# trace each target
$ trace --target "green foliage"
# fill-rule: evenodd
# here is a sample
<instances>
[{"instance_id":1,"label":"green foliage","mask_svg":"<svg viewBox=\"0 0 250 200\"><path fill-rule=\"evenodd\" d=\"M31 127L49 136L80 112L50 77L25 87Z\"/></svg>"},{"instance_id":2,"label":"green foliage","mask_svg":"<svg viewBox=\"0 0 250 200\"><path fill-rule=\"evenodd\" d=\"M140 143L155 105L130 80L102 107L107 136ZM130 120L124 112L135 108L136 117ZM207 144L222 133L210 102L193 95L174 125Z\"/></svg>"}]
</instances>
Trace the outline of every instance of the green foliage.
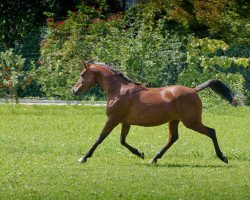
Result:
<instances>
[{"instance_id":1,"label":"green foliage","mask_svg":"<svg viewBox=\"0 0 250 200\"><path fill-rule=\"evenodd\" d=\"M110 26L110 23L106 24L96 23L90 27L94 27L95 33L98 36L91 52L90 57L95 60L99 60L112 63L125 73L129 77L140 82L146 83L150 86L160 86L172 84L176 82L176 77L183 67L185 63L185 52L183 52L183 42L178 34L174 34L164 30L162 24L159 24L154 28L142 23L139 29L133 27L127 30L120 29L119 24L115 26L114 25ZM105 34L100 34L103 28L105 29Z\"/></svg>"},{"instance_id":2,"label":"green foliage","mask_svg":"<svg viewBox=\"0 0 250 200\"><path fill-rule=\"evenodd\" d=\"M203 121L207 126L215 128L221 150L229 157L229 165L222 163L216 156L211 139L205 136L190 130L179 124L179 140L164 155L155 166L147 163L167 142L167 129L166 125L151 128L132 126L128 136L128 143L145 153L145 160L142 160L130 152L119 143L121 127L116 128L97 149L87 163L80 164L76 161L93 145L104 125L106 120L104 107L68 106L44 106L0 105L0 163L1 167L0 174L0 199L8 200L19 199L80 199L89 200L98 199L103 200L110 199L132 200L147 199L164 200L168 199L175 200L185 199L200 200L220 199L235 200L244 200L249 198L250 157L249 134L250 108L246 107L233 108L228 106L217 109L204 111Z\"/></svg>"},{"instance_id":3,"label":"green foliage","mask_svg":"<svg viewBox=\"0 0 250 200\"><path fill-rule=\"evenodd\" d=\"M179 78L179 83L181 84L188 85L194 87L203 82L210 79L219 79L227 84L237 92L240 96L248 91L244 86L245 82L244 76L240 73L242 68L248 68L250 59L248 58L242 58L223 56L224 52L230 47L226 43L220 40L210 39L206 38L202 39L198 39L193 37L189 37L189 42L187 46L187 59L188 67L184 71L180 73ZM212 101L211 98L215 98L214 95L210 95L208 92L203 94L205 94L207 98L205 102ZM236 72L231 70L234 68L238 68ZM221 55L219 56L219 51Z\"/></svg>"},{"instance_id":4,"label":"green foliage","mask_svg":"<svg viewBox=\"0 0 250 200\"><path fill-rule=\"evenodd\" d=\"M47 97L61 98L65 98L69 99L73 97L71 94L71 88L75 82L78 77L76 76L79 74L82 67L80 61L88 55L89 48L86 44L85 36L87 31L88 26L92 18L96 16L96 12L88 6L84 11L89 15L82 13L77 14L75 13L71 13L68 19L64 21L59 24L53 21L49 21L49 26L44 35L44 39L41 45L41 55L40 60L41 66L36 71L36 79L41 86L43 91Z\"/></svg>"},{"instance_id":5,"label":"green foliage","mask_svg":"<svg viewBox=\"0 0 250 200\"><path fill-rule=\"evenodd\" d=\"M36 65L40 55L40 48L39 44L41 39L41 32L42 26L46 25L46 14L53 16L57 20L62 19L67 16L68 10L73 10L79 2L78 0L69 1L53 0L31 0L33 1L25 0L20 1L18 0L13 0L9 1L5 1L0 3L0 51L5 51L9 49L9 48L13 48L15 52L25 58L25 62L23 67L23 71L26 71L32 69L34 62ZM40 87L34 80L24 89L19 88L18 92L19 96L23 97L28 96L40 96L44 95L40 89Z\"/></svg>"},{"instance_id":6,"label":"green foliage","mask_svg":"<svg viewBox=\"0 0 250 200\"><path fill-rule=\"evenodd\" d=\"M31 81L31 77L28 72L23 71L24 63L25 63L25 59L21 57L21 56L14 53L13 49L9 49L9 50L0 53L0 90L5 90L7 89L9 93L10 93L17 103L18 101L18 89L26 87Z\"/></svg>"},{"instance_id":7,"label":"green foliage","mask_svg":"<svg viewBox=\"0 0 250 200\"><path fill-rule=\"evenodd\" d=\"M160 86L174 84L180 71L185 67L185 48L182 37L176 33L172 33L166 29L163 18L158 20L156 25L152 23L155 16L154 12L147 13L146 20L138 17L134 23L135 25L130 24L130 28L126 29L126 24L131 20L129 15L124 18L121 14L115 14L105 18L92 8L86 6L82 6L78 14L73 13L58 27L52 22L49 28L43 44L41 48L41 58L42 66L38 69L39 73L38 80L47 96L53 96L59 98L73 98L70 91L69 86L74 84L76 80L76 73L79 73L81 67L80 60L85 60L92 59L98 61L111 63L131 78L140 82L146 83L150 86ZM49 80L45 80L48 74L53 78Z\"/></svg>"},{"instance_id":8,"label":"green foliage","mask_svg":"<svg viewBox=\"0 0 250 200\"><path fill-rule=\"evenodd\" d=\"M158 0L162 4L167 16L169 20L181 25L184 29L188 30L201 37L211 37L217 39L221 39L226 42L232 44L242 44L249 43L249 15L245 14L249 12L250 5L248 1L235 0L199 0L195 1L175 0Z\"/></svg>"},{"instance_id":9,"label":"green foliage","mask_svg":"<svg viewBox=\"0 0 250 200\"><path fill-rule=\"evenodd\" d=\"M10 48L14 48L22 43L23 39L31 32L44 25L46 17L42 13L52 13L57 19L63 17L67 15L68 10L72 9L78 1L76 0L72 1L68 4L66 1L56 0L31 0L33 1L25 0L10 0L12 1L7 1L0 3L0 49L2 48L6 49Z\"/></svg>"}]
</instances>

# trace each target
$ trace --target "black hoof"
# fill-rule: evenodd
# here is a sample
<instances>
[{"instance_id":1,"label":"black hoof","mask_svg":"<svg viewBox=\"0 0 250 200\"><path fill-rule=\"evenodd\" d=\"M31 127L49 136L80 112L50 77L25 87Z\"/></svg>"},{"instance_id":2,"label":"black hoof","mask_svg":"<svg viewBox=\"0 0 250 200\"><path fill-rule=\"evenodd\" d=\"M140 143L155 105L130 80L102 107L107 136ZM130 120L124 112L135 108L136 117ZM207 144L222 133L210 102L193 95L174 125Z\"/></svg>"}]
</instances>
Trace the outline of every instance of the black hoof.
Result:
<instances>
[{"instance_id":1,"label":"black hoof","mask_svg":"<svg viewBox=\"0 0 250 200\"><path fill-rule=\"evenodd\" d=\"M140 158L144 159L145 157L144 158L144 154L145 153L141 152Z\"/></svg>"},{"instance_id":2,"label":"black hoof","mask_svg":"<svg viewBox=\"0 0 250 200\"><path fill-rule=\"evenodd\" d=\"M228 164L228 160L227 156L224 156L223 160L222 161L227 164Z\"/></svg>"},{"instance_id":3,"label":"black hoof","mask_svg":"<svg viewBox=\"0 0 250 200\"><path fill-rule=\"evenodd\" d=\"M228 164L228 160L227 156L221 155L219 156L218 156L224 163Z\"/></svg>"}]
</instances>

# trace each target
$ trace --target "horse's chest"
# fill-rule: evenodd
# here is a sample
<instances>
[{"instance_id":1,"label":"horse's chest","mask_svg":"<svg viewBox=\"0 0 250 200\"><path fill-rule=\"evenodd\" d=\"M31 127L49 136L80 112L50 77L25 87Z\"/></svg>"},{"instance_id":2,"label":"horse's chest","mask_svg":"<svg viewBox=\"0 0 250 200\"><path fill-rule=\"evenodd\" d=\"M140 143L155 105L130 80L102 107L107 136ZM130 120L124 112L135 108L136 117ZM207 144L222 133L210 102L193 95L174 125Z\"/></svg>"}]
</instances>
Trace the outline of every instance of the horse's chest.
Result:
<instances>
[{"instance_id":1,"label":"horse's chest","mask_svg":"<svg viewBox=\"0 0 250 200\"><path fill-rule=\"evenodd\" d=\"M108 100L107 107L106 111L108 116L111 115L118 117L118 116L123 115L125 114L128 109L129 105L128 101L124 100L124 99L117 97L111 100Z\"/></svg>"}]
</instances>

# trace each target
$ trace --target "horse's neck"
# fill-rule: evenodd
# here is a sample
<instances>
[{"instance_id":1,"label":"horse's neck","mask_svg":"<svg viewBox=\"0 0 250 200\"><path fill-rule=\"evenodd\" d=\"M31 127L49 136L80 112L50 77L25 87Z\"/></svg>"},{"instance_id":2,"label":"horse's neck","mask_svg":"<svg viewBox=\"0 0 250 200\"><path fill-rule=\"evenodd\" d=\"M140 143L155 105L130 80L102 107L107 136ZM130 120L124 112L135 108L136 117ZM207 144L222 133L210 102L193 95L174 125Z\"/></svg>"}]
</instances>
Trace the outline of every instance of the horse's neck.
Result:
<instances>
[{"instance_id":1,"label":"horse's neck","mask_svg":"<svg viewBox=\"0 0 250 200\"><path fill-rule=\"evenodd\" d=\"M105 92L107 96L108 100L112 99L120 95L121 88L130 83L126 81L121 79L120 77L114 76L110 76L107 78L104 77L104 76L99 79L99 84Z\"/></svg>"}]
</instances>

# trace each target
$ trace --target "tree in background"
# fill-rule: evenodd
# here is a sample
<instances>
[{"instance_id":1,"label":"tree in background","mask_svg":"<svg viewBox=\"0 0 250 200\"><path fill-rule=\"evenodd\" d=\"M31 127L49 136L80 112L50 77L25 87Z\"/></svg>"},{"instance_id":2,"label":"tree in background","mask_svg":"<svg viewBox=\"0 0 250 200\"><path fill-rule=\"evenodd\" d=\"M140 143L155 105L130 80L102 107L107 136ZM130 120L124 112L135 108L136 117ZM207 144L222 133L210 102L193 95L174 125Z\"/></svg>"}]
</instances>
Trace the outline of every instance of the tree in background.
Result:
<instances>
[{"instance_id":1,"label":"tree in background","mask_svg":"<svg viewBox=\"0 0 250 200\"><path fill-rule=\"evenodd\" d=\"M68 10L73 10L76 4L80 2L76 0L72 1L62 0L31 0L33 1L27 0L13 0L9 1L0 2L0 47L6 49L10 48L14 48L21 44L26 35L40 27L46 24L46 17L43 13L53 13L54 18L60 19L68 15L67 14Z\"/></svg>"},{"instance_id":2,"label":"tree in background","mask_svg":"<svg viewBox=\"0 0 250 200\"><path fill-rule=\"evenodd\" d=\"M248 1L240 0L198 0L194 1L176 0L157 0L165 5L167 15L169 19L182 25L183 27L192 32L199 37L210 37L216 39L220 39L224 41L229 44L249 44L249 20L250 4Z\"/></svg>"},{"instance_id":3,"label":"tree in background","mask_svg":"<svg viewBox=\"0 0 250 200\"><path fill-rule=\"evenodd\" d=\"M6 51L10 48L14 49L14 52L26 59L25 60L22 70L24 71L31 70L33 63L37 64L40 56L40 43L43 32L43 28L46 24L46 15L51 14L56 19L61 19L67 16L68 10L74 10L76 4L80 2L76 0L72 1L62 0L32 0L34 1L24 0L21 1L17 0L13 0L9 1L4 1L0 3L0 51ZM31 84L26 87L24 91L20 86L18 90L18 95L23 97L26 96L41 96L42 94L40 87L34 79Z\"/></svg>"}]
</instances>

